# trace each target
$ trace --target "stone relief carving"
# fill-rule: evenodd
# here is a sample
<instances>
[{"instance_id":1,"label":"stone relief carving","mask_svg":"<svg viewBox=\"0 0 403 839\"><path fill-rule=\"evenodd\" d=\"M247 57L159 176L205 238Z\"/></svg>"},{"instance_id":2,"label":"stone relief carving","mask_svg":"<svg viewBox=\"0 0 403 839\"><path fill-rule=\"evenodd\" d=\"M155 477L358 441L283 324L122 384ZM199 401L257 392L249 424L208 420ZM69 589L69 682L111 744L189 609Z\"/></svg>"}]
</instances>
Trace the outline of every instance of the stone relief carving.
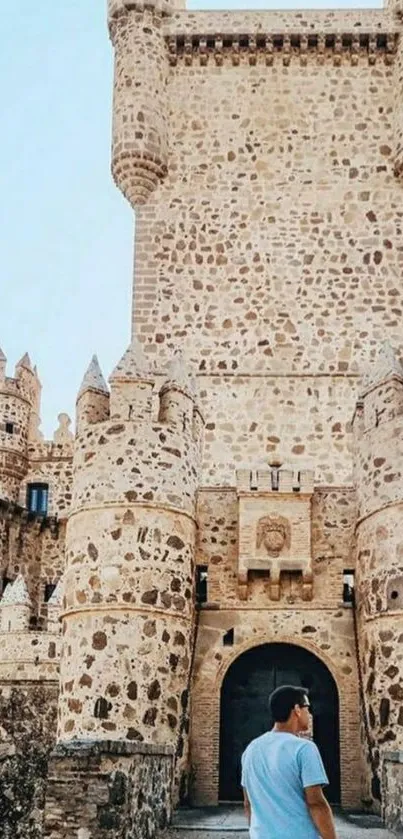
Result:
<instances>
[{"instance_id":1,"label":"stone relief carving","mask_svg":"<svg viewBox=\"0 0 403 839\"><path fill-rule=\"evenodd\" d=\"M285 518L281 516L264 516L257 521L256 536L256 546L259 551L263 546L270 557L277 558L283 550L290 547L291 535L291 529L289 521Z\"/></svg>"}]
</instances>

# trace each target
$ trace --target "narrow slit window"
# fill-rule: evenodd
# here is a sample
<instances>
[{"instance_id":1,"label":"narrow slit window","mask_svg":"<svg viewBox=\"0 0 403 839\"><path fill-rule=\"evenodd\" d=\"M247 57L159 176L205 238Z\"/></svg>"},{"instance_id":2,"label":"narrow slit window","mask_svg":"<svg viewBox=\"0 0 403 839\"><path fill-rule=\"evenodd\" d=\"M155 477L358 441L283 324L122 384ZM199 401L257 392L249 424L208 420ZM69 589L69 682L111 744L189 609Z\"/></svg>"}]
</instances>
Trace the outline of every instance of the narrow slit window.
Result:
<instances>
[{"instance_id":1,"label":"narrow slit window","mask_svg":"<svg viewBox=\"0 0 403 839\"><path fill-rule=\"evenodd\" d=\"M5 424L5 430L7 434L12 435L13 435L15 430L15 426L13 422L7 421Z\"/></svg>"},{"instance_id":2,"label":"narrow slit window","mask_svg":"<svg viewBox=\"0 0 403 839\"><path fill-rule=\"evenodd\" d=\"M196 566L196 602L200 604L207 602L208 596L208 566Z\"/></svg>"},{"instance_id":3,"label":"narrow slit window","mask_svg":"<svg viewBox=\"0 0 403 839\"><path fill-rule=\"evenodd\" d=\"M352 604L354 601L355 574L354 570L345 570L343 573L343 603L347 603Z\"/></svg>"},{"instance_id":4,"label":"narrow slit window","mask_svg":"<svg viewBox=\"0 0 403 839\"><path fill-rule=\"evenodd\" d=\"M41 515L46 515L48 511L48 504L49 488L48 484L42 483L33 483L28 485L27 492L27 507L29 512L35 513Z\"/></svg>"}]
</instances>

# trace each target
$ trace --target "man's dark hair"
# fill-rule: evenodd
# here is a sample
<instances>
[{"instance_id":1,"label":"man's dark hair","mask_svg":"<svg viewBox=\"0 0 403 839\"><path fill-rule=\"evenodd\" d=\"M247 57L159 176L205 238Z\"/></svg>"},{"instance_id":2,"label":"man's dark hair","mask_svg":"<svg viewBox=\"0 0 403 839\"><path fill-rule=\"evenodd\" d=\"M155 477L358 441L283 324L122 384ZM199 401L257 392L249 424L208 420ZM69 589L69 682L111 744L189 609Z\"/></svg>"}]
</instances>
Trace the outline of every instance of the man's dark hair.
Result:
<instances>
[{"instance_id":1,"label":"man's dark hair","mask_svg":"<svg viewBox=\"0 0 403 839\"><path fill-rule=\"evenodd\" d=\"M306 699L309 695L309 691L302 687L298 687L290 685L286 685L278 688L271 693L269 700L269 706L274 722L284 723L289 719L291 712L296 705L302 706L306 703Z\"/></svg>"}]
</instances>

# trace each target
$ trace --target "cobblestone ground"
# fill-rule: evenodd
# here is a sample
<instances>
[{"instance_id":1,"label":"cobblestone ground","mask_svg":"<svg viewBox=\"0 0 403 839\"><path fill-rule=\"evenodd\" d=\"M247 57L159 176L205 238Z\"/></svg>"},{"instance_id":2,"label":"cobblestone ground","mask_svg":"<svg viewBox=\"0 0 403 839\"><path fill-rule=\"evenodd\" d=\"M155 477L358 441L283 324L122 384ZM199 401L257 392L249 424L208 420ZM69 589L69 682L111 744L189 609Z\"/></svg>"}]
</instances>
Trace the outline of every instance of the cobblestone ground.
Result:
<instances>
[{"instance_id":1,"label":"cobblestone ground","mask_svg":"<svg viewBox=\"0 0 403 839\"><path fill-rule=\"evenodd\" d=\"M248 839L247 829L243 825L243 817L239 810L234 811L233 815L217 815L215 819L211 811L192 811L176 815L174 821L177 823L164 834L164 839ZM338 839L379 839L396 839L396 835L383 828L378 818L370 816L347 816L340 814L336 814L337 835Z\"/></svg>"}]
</instances>

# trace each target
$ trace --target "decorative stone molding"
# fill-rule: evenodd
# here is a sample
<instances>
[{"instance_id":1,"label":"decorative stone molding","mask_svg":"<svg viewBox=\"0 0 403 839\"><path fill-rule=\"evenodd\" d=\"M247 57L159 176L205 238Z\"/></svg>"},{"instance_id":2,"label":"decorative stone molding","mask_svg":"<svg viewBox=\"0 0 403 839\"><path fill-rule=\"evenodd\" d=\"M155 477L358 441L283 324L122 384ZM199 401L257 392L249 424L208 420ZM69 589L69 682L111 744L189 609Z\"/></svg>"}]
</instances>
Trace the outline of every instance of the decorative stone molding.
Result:
<instances>
[{"instance_id":1,"label":"decorative stone molding","mask_svg":"<svg viewBox=\"0 0 403 839\"><path fill-rule=\"evenodd\" d=\"M302 65L306 64L309 53L317 56L318 64L331 61L336 66L347 60L353 65L357 64L360 58L367 57L370 64L374 64L378 58L383 58L387 64L392 64L396 50L398 36L395 32L375 33L355 32L346 34L336 33L321 33L299 34L283 33L275 34L253 33L242 36L237 34L221 35L188 35L174 34L168 38L169 59L172 66L176 65L178 59L183 59L188 66L197 61L203 66L211 60L220 66L226 58L236 66L246 59L251 66L264 61L269 67L279 56L285 66L289 65L292 59L299 59Z\"/></svg>"},{"instance_id":2,"label":"decorative stone molding","mask_svg":"<svg viewBox=\"0 0 403 839\"><path fill-rule=\"evenodd\" d=\"M246 469L237 471L238 512L239 516L239 552L238 575L239 597L246 601L248 593L248 576L250 571L267 571L270 575L270 599L280 600L280 572L293 571L301 571L303 578L303 596L305 600L311 600L313 595L313 579L311 549L311 499L313 492L314 476L312 470L296 471L273 466L269 469L251 471Z\"/></svg>"}]
</instances>

